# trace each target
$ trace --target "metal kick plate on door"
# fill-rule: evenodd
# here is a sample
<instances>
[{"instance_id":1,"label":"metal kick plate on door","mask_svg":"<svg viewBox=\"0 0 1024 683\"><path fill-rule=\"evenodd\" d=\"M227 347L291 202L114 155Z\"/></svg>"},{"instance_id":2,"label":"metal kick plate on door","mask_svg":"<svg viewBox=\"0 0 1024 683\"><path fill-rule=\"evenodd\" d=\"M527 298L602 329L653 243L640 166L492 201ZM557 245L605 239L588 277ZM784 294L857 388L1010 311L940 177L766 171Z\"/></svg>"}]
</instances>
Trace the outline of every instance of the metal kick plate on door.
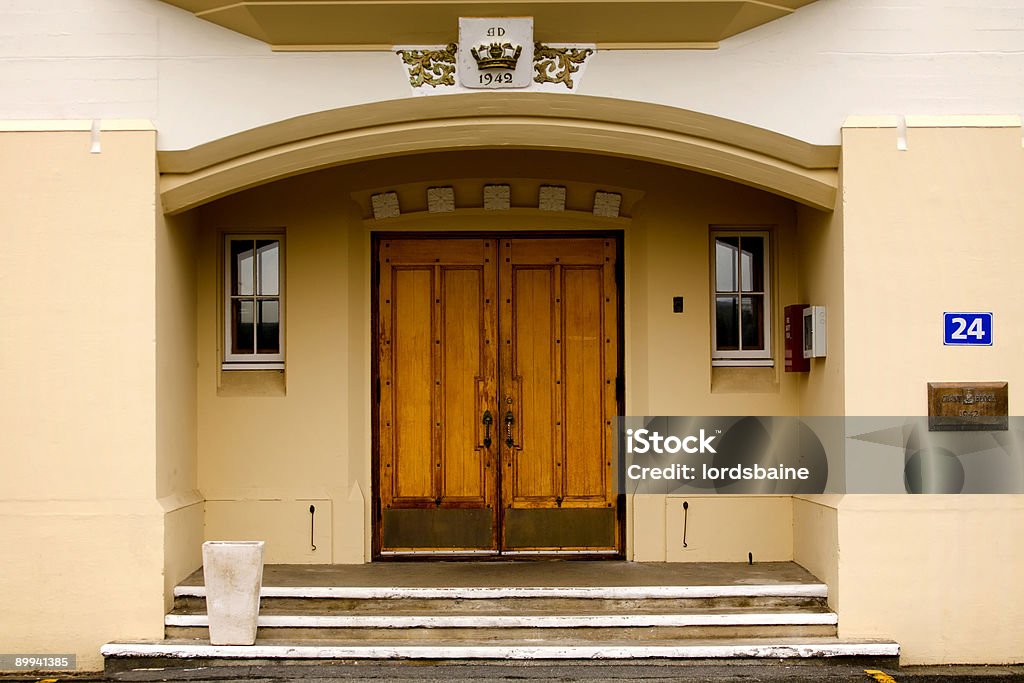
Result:
<instances>
[{"instance_id":1,"label":"metal kick plate on door","mask_svg":"<svg viewBox=\"0 0 1024 683\"><path fill-rule=\"evenodd\" d=\"M611 508L558 508L554 509L509 509L505 511L505 547L510 549L521 548L614 548L616 544L615 533L615 510Z\"/></svg>"},{"instance_id":2,"label":"metal kick plate on door","mask_svg":"<svg viewBox=\"0 0 1024 683\"><path fill-rule=\"evenodd\" d=\"M393 509L383 511L383 549L456 548L488 549L493 547L492 538L493 511L489 509Z\"/></svg>"}]
</instances>

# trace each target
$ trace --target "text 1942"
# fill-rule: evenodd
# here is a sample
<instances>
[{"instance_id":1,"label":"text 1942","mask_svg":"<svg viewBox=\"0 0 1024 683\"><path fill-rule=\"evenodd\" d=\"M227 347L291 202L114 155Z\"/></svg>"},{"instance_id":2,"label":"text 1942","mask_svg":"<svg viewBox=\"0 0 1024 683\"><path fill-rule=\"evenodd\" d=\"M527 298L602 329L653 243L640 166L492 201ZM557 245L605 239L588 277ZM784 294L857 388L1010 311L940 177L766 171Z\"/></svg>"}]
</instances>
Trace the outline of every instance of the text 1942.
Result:
<instances>
[{"instance_id":1,"label":"text 1942","mask_svg":"<svg viewBox=\"0 0 1024 683\"><path fill-rule=\"evenodd\" d=\"M513 83L513 74L510 70L505 72L495 72L497 73L486 72L479 74L479 80L480 84L484 85L505 84L509 84Z\"/></svg>"}]
</instances>

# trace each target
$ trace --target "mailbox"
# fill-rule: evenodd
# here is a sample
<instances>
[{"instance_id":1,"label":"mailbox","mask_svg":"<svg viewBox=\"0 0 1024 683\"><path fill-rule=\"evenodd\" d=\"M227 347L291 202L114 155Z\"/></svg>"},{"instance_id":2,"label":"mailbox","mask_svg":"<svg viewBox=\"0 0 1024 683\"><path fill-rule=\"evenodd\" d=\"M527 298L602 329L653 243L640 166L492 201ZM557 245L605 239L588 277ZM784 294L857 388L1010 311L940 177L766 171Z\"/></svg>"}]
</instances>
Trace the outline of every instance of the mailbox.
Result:
<instances>
[{"instance_id":1,"label":"mailbox","mask_svg":"<svg viewBox=\"0 0 1024 683\"><path fill-rule=\"evenodd\" d=\"M803 355L803 312L808 306L804 304L797 304L784 307L784 325L785 339L784 366L786 372L808 372L810 368L810 360Z\"/></svg>"},{"instance_id":2,"label":"mailbox","mask_svg":"<svg viewBox=\"0 0 1024 683\"><path fill-rule=\"evenodd\" d=\"M803 312L803 355L804 359L826 357L826 343L827 339L826 328L826 308L822 306L807 306Z\"/></svg>"}]
</instances>

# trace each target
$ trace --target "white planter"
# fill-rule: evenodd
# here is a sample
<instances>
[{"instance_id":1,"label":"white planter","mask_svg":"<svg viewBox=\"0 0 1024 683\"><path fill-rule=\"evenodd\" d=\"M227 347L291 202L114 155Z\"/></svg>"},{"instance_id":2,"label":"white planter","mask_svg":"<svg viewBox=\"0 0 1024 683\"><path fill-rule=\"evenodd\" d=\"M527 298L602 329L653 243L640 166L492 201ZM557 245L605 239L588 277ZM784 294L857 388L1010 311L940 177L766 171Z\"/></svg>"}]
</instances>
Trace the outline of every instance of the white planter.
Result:
<instances>
[{"instance_id":1,"label":"white planter","mask_svg":"<svg viewBox=\"0 0 1024 683\"><path fill-rule=\"evenodd\" d=\"M256 637L260 590L262 581L264 541L208 541L203 543L203 565L210 639L211 645L254 645Z\"/></svg>"}]
</instances>

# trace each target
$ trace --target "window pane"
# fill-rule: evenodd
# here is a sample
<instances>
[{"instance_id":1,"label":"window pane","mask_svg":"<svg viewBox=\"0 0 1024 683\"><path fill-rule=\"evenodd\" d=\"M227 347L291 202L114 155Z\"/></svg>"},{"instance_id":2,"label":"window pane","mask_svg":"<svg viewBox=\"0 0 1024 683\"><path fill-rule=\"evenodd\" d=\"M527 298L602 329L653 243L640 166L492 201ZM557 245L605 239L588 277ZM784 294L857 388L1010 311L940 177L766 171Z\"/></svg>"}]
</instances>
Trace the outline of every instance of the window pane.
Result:
<instances>
[{"instance_id":1,"label":"window pane","mask_svg":"<svg viewBox=\"0 0 1024 683\"><path fill-rule=\"evenodd\" d=\"M280 327L279 300L262 300L258 302L259 308L259 319L256 326L257 348L257 353L280 353L280 338L279 333Z\"/></svg>"},{"instance_id":2,"label":"window pane","mask_svg":"<svg viewBox=\"0 0 1024 683\"><path fill-rule=\"evenodd\" d=\"M743 350L765 350L764 326L764 295L751 295L742 297L742 344Z\"/></svg>"},{"instance_id":3,"label":"window pane","mask_svg":"<svg viewBox=\"0 0 1024 683\"><path fill-rule=\"evenodd\" d=\"M739 305L737 296L717 296L716 301L716 337L717 349L722 351L739 349Z\"/></svg>"},{"instance_id":4,"label":"window pane","mask_svg":"<svg viewBox=\"0 0 1024 683\"><path fill-rule=\"evenodd\" d=\"M258 293L262 295L279 295L279 242L275 240L260 240L256 241Z\"/></svg>"},{"instance_id":5,"label":"window pane","mask_svg":"<svg viewBox=\"0 0 1024 683\"><path fill-rule=\"evenodd\" d=\"M231 255L232 295L253 295L253 274L254 270L253 245L252 240L231 240L230 245Z\"/></svg>"},{"instance_id":6,"label":"window pane","mask_svg":"<svg viewBox=\"0 0 1024 683\"><path fill-rule=\"evenodd\" d=\"M741 286L743 292L764 292L764 237L744 236L742 240L742 249L740 254L741 264Z\"/></svg>"},{"instance_id":7,"label":"window pane","mask_svg":"<svg viewBox=\"0 0 1024 683\"><path fill-rule=\"evenodd\" d=\"M716 292L731 292L738 291L736 265L739 246L739 237L718 237L716 241Z\"/></svg>"},{"instance_id":8,"label":"window pane","mask_svg":"<svg viewBox=\"0 0 1024 683\"><path fill-rule=\"evenodd\" d=\"M232 308L232 327L231 334L233 354L253 354L254 314L254 302L250 300L233 300L231 304Z\"/></svg>"}]
</instances>

